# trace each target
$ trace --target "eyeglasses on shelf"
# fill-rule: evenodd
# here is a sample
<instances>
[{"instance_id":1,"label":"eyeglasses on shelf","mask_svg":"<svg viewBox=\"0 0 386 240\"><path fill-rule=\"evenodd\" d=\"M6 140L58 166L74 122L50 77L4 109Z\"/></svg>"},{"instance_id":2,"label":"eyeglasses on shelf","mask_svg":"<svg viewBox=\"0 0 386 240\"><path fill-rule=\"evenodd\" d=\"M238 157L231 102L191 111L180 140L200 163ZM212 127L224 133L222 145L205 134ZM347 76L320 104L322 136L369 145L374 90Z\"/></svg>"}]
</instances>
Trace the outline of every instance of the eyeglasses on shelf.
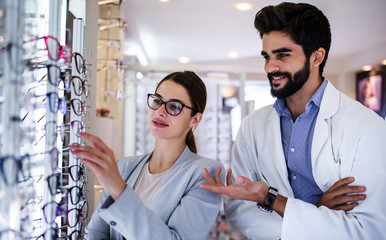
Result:
<instances>
[{"instance_id":1,"label":"eyeglasses on shelf","mask_svg":"<svg viewBox=\"0 0 386 240\"><path fill-rule=\"evenodd\" d=\"M16 184L19 180L20 179L24 179L26 178L26 174L25 174L27 170L23 169L24 162L28 159L28 155L26 155L18 157L11 155L7 155L9 156L1 156L0 159L0 170L1 176L5 184L11 186Z\"/></svg>"},{"instance_id":2,"label":"eyeglasses on shelf","mask_svg":"<svg viewBox=\"0 0 386 240\"><path fill-rule=\"evenodd\" d=\"M71 53L70 48L66 45L61 45L55 37L47 35L49 36L45 36L29 40L24 42L23 44L28 46L30 43L34 44L35 48L35 49L42 50L46 50L48 58L53 61L58 61L61 59L63 59L65 65L69 65L69 64L71 60ZM39 41L44 41L44 45L39 43L41 42ZM30 46L31 47L34 45Z\"/></svg>"}]
</instances>

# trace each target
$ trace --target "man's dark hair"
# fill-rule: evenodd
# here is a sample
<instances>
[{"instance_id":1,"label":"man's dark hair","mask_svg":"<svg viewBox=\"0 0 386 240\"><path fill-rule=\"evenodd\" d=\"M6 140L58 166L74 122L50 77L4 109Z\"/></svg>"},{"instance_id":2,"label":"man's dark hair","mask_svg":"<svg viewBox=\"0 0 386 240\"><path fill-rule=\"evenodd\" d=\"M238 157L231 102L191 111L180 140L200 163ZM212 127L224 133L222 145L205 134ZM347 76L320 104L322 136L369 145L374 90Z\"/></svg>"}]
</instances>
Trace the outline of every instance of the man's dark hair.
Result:
<instances>
[{"instance_id":1,"label":"man's dark hair","mask_svg":"<svg viewBox=\"0 0 386 240\"><path fill-rule=\"evenodd\" d=\"M329 21L323 13L319 9L312 5L303 3L291 3L285 2L275 6L267 6L260 10L256 15L254 24L259 33L261 38L262 38L264 34L268 34L272 31L279 31L288 34L296 44L302 46L306 58L309 59L312 53L321 47L326 50L324 61L320 64L319 73L322 77L324 67L327 59L331 43L331 33Z\"/></svg>"}]
</instances>

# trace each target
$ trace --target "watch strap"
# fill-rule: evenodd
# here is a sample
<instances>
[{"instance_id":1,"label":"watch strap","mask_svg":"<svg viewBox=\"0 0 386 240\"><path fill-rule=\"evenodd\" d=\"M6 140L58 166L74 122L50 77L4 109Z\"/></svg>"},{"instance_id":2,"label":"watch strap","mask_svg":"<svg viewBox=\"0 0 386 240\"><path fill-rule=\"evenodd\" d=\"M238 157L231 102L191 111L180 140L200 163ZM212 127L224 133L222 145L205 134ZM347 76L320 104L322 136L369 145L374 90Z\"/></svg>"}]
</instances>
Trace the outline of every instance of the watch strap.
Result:
<instances>
[{"instance_id":1,"label":"watch strap","mask_svg":"<svg viewBox=\"0 0 386 240\"><path fill-rule=\"evenodd\" d=\"M272 207L277 196L278 192L277 188L269 187L267 196L262 204L257 203L257 207L262 210L266 212L272 212Z\"/></svg>"}]
</instances>

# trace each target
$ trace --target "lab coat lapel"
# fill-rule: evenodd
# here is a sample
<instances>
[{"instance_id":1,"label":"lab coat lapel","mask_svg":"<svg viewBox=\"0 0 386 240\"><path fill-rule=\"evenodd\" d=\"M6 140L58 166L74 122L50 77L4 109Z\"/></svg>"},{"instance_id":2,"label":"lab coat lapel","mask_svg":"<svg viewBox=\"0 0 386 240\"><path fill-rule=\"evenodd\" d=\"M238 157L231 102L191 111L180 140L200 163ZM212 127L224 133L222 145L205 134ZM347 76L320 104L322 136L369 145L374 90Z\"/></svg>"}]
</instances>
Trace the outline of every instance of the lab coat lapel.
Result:
<instances>
[{"instance_id":1,"label":"lab coat lapel","mask_svg":"<svg viewBox=\"0 0 386 240\"><path fill-rule=\"evenodd\" d=\"M329 132L330 126L331 128L329 119L335 114L338 108L339 100L339 93L330 82L328 82L323 96L318 116L316 122L313 138L312 145L311 155L312 165L312 169L315 169L317 160L319 156L321 150L323 146L329 137L330 131Z\"/></svg>"},{"instance_id":2,"label":"lab coat lapel","mask_svg":"<svg viewBox=\"0 0 386 240\"><path fill-rule=\"evenodd\" d=\"M288 178L288 174L286 161L284 155L282 144L281 137L280 118L276 112L277 111L272 111L271 115L269 119L267 127L266 138L269 144L270 148L270 153L278 171L281 177L281 180L288 190L288 192L292 192L292 189L289 183Z\"/></svg>"}]
</instances>

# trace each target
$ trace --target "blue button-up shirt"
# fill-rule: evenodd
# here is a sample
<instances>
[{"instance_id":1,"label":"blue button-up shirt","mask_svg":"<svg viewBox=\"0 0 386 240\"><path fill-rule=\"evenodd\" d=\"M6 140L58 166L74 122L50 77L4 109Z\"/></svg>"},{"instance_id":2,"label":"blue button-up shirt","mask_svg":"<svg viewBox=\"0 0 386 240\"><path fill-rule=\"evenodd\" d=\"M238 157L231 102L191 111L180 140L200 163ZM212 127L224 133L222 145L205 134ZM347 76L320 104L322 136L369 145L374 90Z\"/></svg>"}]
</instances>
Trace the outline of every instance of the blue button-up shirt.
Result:
<instances>
[{"instance_id":1,"label":"blue button-up shirt","mask_svg":"<svg viewBox=\"0 0 386 240\"><path fill-rule=\"evenodd\" d=\"M277 99L273 106L279 115L280 117L281 127L282 143L288 171L289 175L289 181L293 190L295 197L309 203L316 204L320 199L323 193L317 185L313 177L311 161L311 152L314 129L324 91L328 82L324 79L321 85L314 94L310 100L306 105L305 112L302 114L293 122L291 114L285 103L285 99Z\"/></svg>"}]
</instances>

